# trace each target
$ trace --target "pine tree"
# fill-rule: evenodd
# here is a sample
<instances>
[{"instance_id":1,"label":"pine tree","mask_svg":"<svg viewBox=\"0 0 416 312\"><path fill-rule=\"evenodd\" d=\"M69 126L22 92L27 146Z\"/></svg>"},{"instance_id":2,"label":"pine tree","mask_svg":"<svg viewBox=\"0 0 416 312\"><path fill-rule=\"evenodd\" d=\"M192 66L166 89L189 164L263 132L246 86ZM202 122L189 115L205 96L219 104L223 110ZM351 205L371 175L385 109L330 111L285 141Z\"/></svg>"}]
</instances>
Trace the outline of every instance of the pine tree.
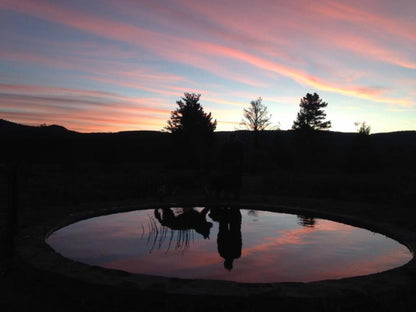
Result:
<instances>
[{"instance_id":1,"label":"pine tree","mask_svg":"<svg viewBox=\"0 0 416 312\"><path fill-rule=\"evenodd\" d=\"M205 113L199 101L201 95L193 93L184 93L184 97L175 103L180 107L171 112L171 117L168 121L165 130L177 135L181 136L185 139L190 139L198 136L201 139L211 136L216 128L217 121L212 119L211 113Z\"/></svg>"},{"instance_id":2,"label":"pine tree","mask_svg":"<svg viewBox=\"0 0 416 312\"><path fill-rule=\"evenodd\" d=\"M324 121L326 117L326 113L324 112L323 108L327 107L328 103L324 102L317 93L311 94L307 92L307 95L301 99L300 106L300 110L297 115L297 120L295 120L293 124L292 129L297 130L328 130L331 126L331 121Z\"/></svg>"}]
</instances>

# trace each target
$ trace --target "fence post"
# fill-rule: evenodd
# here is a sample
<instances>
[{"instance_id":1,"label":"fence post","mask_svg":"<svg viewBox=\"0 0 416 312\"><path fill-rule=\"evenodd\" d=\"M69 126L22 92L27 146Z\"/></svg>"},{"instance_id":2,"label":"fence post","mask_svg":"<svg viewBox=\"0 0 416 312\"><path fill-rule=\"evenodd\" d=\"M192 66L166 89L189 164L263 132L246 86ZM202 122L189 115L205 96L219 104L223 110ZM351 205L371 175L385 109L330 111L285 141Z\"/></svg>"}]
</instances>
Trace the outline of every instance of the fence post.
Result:
<instances>
[{"instance_id":1,"label":"fence post","mask_svg":"<svg viewBox=\"0 0 416 312\"><path fill-rule=\"evenodd\" d=\"M14 239L17 234L18 230L19 202L18 177L18 168L17 161L9 164L7 169L8 189L8 205L6 221L7 231L7 251L8 255L12 256L14 249Z\"/></svg>"}]
</instances>

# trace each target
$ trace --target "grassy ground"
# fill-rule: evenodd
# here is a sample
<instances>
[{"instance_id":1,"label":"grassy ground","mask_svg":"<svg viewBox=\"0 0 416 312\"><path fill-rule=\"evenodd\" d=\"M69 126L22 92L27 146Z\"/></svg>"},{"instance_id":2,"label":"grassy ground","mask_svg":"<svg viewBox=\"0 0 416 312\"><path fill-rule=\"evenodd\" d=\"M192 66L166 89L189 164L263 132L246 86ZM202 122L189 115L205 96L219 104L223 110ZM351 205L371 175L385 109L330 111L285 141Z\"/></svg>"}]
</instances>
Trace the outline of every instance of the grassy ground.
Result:
<instances>
[{"instance_id":1,"label":"grassy ground","mask_svg":"<svg viewBox=\"0 0 416 312\"><path fill-rule=\"evenodd\" d=\"M200 180L195 173L164 168L155 164L86 164L72 165L22 165L18 170L19 206L19 229L50 220L101 202L131 202L160 199L160 185L166 185L168 190L164 200L171 201L192 198L204 200L205 196ZM316 173L276 171L260 174L247 172L244 177L242 201L248 200L301 206L351 215L392 223L416 232L412 200L415 184L415 172L396 173L391 172L364 174ZM2 169L0 173L0 230L0 311L26 311L36 308L66 311L116 311L120 310L165 311L203 311L214 310L218 311L241 310L249 311L266 309L269 303L282 310L296 310L296 303L292 301L273 303L252 298L246 298L242 301L235 298L224 298L150 297L145 293L136 294L114 293L112 289L91 288L87 285L81 285L75 281L47 278L29 270L23 270L16 259L7 256L5 246L8 185L6 171ZM362 311L391 310L393 301L389 295L389 303L381 298L367 302L364 298L356 298L350 302L318 302L311 300L309 310L346 311ZM393 296L395 311L411 311L415 302L416 286ZM304 303L297 308L304 309Z\"/></svg>"}]
</instances>

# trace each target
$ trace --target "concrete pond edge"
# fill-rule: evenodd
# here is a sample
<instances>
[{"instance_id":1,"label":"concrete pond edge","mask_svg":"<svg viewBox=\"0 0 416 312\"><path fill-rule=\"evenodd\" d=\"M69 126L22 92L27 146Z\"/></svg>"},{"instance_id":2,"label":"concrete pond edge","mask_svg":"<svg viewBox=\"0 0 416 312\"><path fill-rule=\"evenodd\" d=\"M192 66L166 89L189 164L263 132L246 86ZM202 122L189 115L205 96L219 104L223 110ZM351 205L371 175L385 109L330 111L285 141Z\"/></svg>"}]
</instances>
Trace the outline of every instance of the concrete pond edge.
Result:
<instances>
[{"instance_id":1,"label":"concrete pond edge","mask_svg":"<svg viewBox=\"0 0 416 312\"><path fill-rule=\"evenodd\" d=\"M150 202L125 205L105 205L81 212L71 214L62 218L50 220L44 224L24 229L19 234L16 240L16 256L23 267L45 278L53 279L56 283L69 281L94 287L103 287L132 294L145 293L153 293L170 295L216 297L234 297L241 298L254 296L263 298L307 300L315 299L320 300L347 300L351 298L378 297L401 293L414 286L416 282L416 261L414 257L406 264L400 267L374 274L333 280L327 280L305 283L243 283L215 280L185 279L161 277L142 274L132 274L122 271L92 266L68 259L55 252L45 241L48 235L60 228L80 220L101 215L143 209L189 206L197 207L226 205L228 203L190 202L170 203ZM367 229L387 236L405 245L414 254L416 247L416 234L393 224L376 222L362 217L341 214L296 206L254 202L232 203L233 207L244 209L252 209L303 215L331 220Z\"/></svg>"}]
</instances>

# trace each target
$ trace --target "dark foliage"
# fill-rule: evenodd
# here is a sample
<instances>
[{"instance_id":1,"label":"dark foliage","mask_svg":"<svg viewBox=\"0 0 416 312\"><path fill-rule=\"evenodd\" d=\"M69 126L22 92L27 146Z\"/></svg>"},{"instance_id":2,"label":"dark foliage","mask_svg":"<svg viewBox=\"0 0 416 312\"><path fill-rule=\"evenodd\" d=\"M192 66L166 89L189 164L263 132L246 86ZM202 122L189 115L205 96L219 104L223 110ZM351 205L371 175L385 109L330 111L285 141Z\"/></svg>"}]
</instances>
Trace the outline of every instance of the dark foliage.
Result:
<instances>
[{"instance_id":1,"label":"dark foliage","mask_svg":"<svg viewBox=\"0 0 416 312\"><path fill-rule=\"evenodd\" d=\"M369 126L366 122L356 122L354 123L357 128L358 133L362 135L370 135L371 128L370 124Z\"/></svg>"},{"instance_id":2,"label":"dark foliage","mask_svg":"<svg viewBox=\"0 0 416 312\"><path fill-rule=\"evenodd\" d=\"M187 141L191 141L198 137L198 140L212 137L217 124L216 120L212 120L211 113L205 113L202 106L199 102L200 94L190 93L185 93L183 98L175 103L180 107L171 112L171 117L167 123L166 130L182 137Z\"/></svg>"},{"instance_id":3,"label":"dark foliage","mask_svg":"<svg viewBox=\"0 0 416 312\"><path fill-rule=\"evenodd\" d=\"M349 155L347 166L348 171L358 173L362 173L375 172L379 167L379 158L375 149L372 142L372 138L369 134L370 129L366 127L364 123L355 136Z\"/></svg>"},{"instance_id":4,"label":"dark foliage","mask_svg":"<svg viewBox=\"0 0 416 312\"><path fill-rule=\"evenodd\" d=\"M300 110L297 116L297 120L294 121L292 128L295 130L306 130L304 131L313 130L328 130L331 126L331 121L324 121L326 117L326 114L323 109L329 104L320 99L318 93L311 94L307 92L307 95L301 99L300 106Z\"/></svg>"},{"instance_id":5,"label":"dark foliage","mask_svg":"<svg viewBox=\"0 0 416 312\"><path fill-rule=\"evenodd\" d=\"M160 183L159 174L163 173L170 184L175 185L179 200L200 196L198 189L201 180L194 172L171 167L173 138L166 133L144 131L138 132L83 134L69 131L61 127L28 127L0 120L0 254L5 255L1 243L5 241L8 188L15 183L19 189L20 227L25 229L31 225L48 224L50 215L63 217L71 213L91 209L91 203L114 201L123 202L130 199L148 199L153 201ZM296 131L264 131L259 133L262 170L252 173L248 169L251 159L245 156L243 165L242 200L254 195L267 201L269 195L276 197L284 203L286 198L290 198L289 204L302 206L297 202L304 198L313 198L320 209L326 201L326 210L331 212L362 215L380 222L389 222L414 230L414 200L416 180L416 131L373 134L362 136L356 133L339 133L328 131L316 131L312 146L318 146L319 157L314 160L315 171L305 170L305 160L309 157L307 149L296 149ZM7 310L49 309L117 311L123 310L182 311L198 310L203 311L227 310L256 311L268 309L271 305L282 310L314 310L342 311L359 310L366 311L393 310L398 307L405 311L411 311L415 303L414 271L406 271L413 287L396 291L379 298L353 294L342 302L331 299L274 298L265 296L241 298L221 295L209 297L181 294L163 295L157 290L141 291L82 283L68 277L64 279L24 266L20 265L1 272L1 306ZM251 131L238 131L237 136L249 156L254 150ZM220 150L231 134L225 132L215 132L214 149ZM8 181L8 163L18 163L16 182ZM299 223L310 227L314 226L314 219L299 215ZM370 202L376 205L357 205L358 202ZM239 247L242 239L236 234L236 240ZM377 165L371 170L366 170L377 160ZM393 204L394 209L386 209L385 204ZM350 202L342 206L338 200ZM351 159L352 150L357 159Z\"/></svg>"},{"instance_id":6,"label":"dark foliage","mask_svg":"<svg viewBox=\"0 0 416 312\"><path fill-rule=\"evenodd\" d=\"M80 133L68 130L60 126L33 127L0 120L0 143L2 147L0 155L0 163L8 163L13 161L35 163L65 163L88 162L105 162L109 163L126 162L157 162L166 158L172 144L168 134L154 131L129 131L114 133Z\"/></svg>"},{"instance_id":7,"label":"dark foliage","mask_svg":"<svg viewBox=\"0 0 416 312\"><path fill-rule=\"evenodd\" d=\"M265 130L270 124L270 120L271 116L268 111L266 106L262 104L262 98L260 97L255 100L250 102L250 106L244 109L244 113L243 114L244 118L241 123L244 126L248 129L256 132Z\"/></svg>"},{"instance_id":8,"label":"dark foliage","mask_svg":"<svg viewBox=\"0 0 416 312\"><path fill-rule=\"evenodd\" d=\"M171 117L168 121L165 129L174 135L175 141L174 150L174 154L176 158L176 163L184 165L186 164L190 167L204 167L209 157L209 152L214 140L214 132L217 122L212 119L211 113L206 113L199 102L200 94L190 93L185 93L183 98L175 103L180 107L171 112Z\"/></svg>"},{"instance_id":9,"label":"dark foliage","mask_svg":"<svg viewBox=\"0 0 416 312\"><path fill-rule=\"evenodd\" d=\"M209 160L204 163L204 167L190 166L187 154L176 155L177 146L173 136L168 133L144 131L130 132L85 134L67 131L57 136L51 127L25 127L25 131L18 134L13 128L23 129L21 125L8 124L7 129L0 127L0 167L14 161L18 161L21 183L26 186L22 188L22 205L35 205L107 200L125 198L139 198L155 195L163 180L167 190L166 198L188 194L190 190L205 194L203 188L225 188L224 170L218 164L223 146L228 142L231 132L214 132L215 139L211 147L200 154ZM242 177L241 188L241 198L250 194L270 194L282 196L331 198L335 199L387 202L411 202L414 197L415 177L416 131L386 133L361 136L357 133L345 133L326 131L314 131L309 145L300 139L297 131L260 131L258 149L252 143L254 131L239 131L234 134L241 143L245 154L241 170ZM252 170L253 160L257 160L256 170ZM44 132L37 132L42 128Z\"/></svg>"}]
</instances>

